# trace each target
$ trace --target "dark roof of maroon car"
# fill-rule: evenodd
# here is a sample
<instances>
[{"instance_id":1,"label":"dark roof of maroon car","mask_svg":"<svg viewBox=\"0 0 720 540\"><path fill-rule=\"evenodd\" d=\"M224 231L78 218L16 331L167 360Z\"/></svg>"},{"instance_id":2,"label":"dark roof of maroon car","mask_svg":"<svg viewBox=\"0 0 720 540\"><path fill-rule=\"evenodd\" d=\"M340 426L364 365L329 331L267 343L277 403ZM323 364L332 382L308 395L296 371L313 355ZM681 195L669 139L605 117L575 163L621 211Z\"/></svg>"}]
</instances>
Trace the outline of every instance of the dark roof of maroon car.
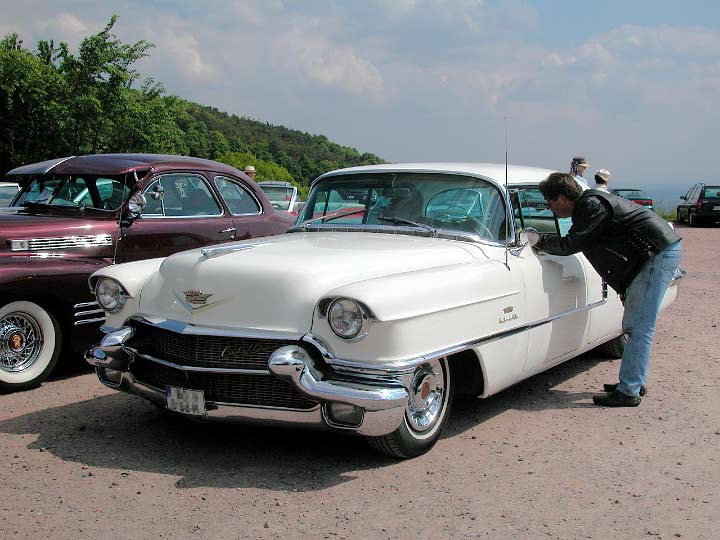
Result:
<instances>
[{"instance_id":1,"label":"dark roof of maroon car","mask_svg":"<svg viewBox=\"0 0 720 540\"><path fill-rule=\"evenodd\" d=\"M60 174L99 174L114 175L151 168L158 170L177 168L189 168L199 170L222 172L229 174L238 175L240 171L228 165L213 161L199 158L173 155L151 154L97 154L95 155L77 156L50 160L22 166L10 171L8 175L42 174L48 172Z\"/></svg>"}]
</instances>

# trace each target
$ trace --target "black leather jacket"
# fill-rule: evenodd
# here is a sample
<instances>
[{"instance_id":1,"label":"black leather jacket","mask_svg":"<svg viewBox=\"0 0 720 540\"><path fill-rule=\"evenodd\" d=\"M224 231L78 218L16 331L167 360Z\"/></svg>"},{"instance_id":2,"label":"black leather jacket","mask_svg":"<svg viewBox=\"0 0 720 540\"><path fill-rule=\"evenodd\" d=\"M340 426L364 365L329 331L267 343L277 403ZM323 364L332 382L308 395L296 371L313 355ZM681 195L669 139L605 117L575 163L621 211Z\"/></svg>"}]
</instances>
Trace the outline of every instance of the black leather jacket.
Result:
<instances>
[{"instance_id":1,"label":"black leather jacket","mask_svg":"<svg viewBox=\"0 0 720 540\"><path fill-rule=\"evenodd\" d=\"M591 189L585 191L575 203L572 215L572 226L566 236L542 234L535 248L556 255L570 255L581 251L595 269L610 286L622 295L647 261L660 251L681 239L680 235L658 214L626 199L601 190Z\"/></svg>"}]
</instances>

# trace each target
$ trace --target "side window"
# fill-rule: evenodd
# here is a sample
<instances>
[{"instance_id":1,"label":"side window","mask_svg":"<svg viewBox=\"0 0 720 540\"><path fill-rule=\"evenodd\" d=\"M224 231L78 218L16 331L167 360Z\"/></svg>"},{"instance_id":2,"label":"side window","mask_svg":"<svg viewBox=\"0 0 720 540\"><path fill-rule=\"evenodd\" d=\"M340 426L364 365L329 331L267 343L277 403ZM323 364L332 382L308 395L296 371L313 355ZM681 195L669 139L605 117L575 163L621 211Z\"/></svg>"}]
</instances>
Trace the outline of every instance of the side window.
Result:
<instances>
[{"instance_id":1,"label":"side window","mask_svg":"<svg viewBox=\"0 0 720 540\"><path fill-rule=\"evenodd\" d=\"M691 192L688 198L688 202L692 203L696 203L697 202L700 189L698 187L694 187L691 191Z\"/></svg>"},{"instance_id":2,"label":"side window","mask_svg":"<svg viewBox=\"0 0 720 540\"><path fill-rule=\"evenodd\" d=\"M77 177L72 177L65 182L55 194L50 202L56 205L79 206L75 201L77 199L82 199L88 192L88 187L86 182L83 178ZM89 206L92 206L92 201L88 196Z\"/></svg>"},{"instance_id":3,"label":"side window","mask_svg":"<svg viewBox=\"0 0 720 540\"><path fill-rule=\"evenodd\" d=\"M145 192L148 203L143 215L163 215L167 217L214 216L222 214L222 209L202 177L195 175L182 173L163 175L149 185ZM160 183L164 191L163 199L157 200L153 199L150 194L156 182Z\"/></svg>"},{"instance_id":4,"label":"side window","mask_svg":"<svg viewBox=\"0 0 720 540\"><path fill-rule=\"evenodd\" d=\"M528 187L521 187L513 199L513 203L516 225L525 228L534 228L542 233L557 234L565 235L571 226L570 218L565 218L561 220L557 220L552 212L548 207L543 196L535 185Z\"/></svg>"},{"instance_id":5,"label":"side window","mask_svg":"<svg viewBox=\"0 0 720 540\"><path fill-rule=\"evenodd\" d=\"M119 208L127 197L130 191L129 187L124 185L118 180L103 178L98 178L95 183L96 188L99 196L101 208L112 210ZM85 204L88 205L92 204L88 192L84 196L83 201L88 200Z\"/></svg>"},{"instance_id":6,"label":"side window","mask_svg":"<svg viewBox=\"0 0 720 540\"><path fill-rule=\"evenodd\" d=\"M237 182L227 178L218 176L214 178L215 184L228 207L233 215L238 215L257 214L261 213L261 208L254 196Z\"/></svg>"}]
</instances>

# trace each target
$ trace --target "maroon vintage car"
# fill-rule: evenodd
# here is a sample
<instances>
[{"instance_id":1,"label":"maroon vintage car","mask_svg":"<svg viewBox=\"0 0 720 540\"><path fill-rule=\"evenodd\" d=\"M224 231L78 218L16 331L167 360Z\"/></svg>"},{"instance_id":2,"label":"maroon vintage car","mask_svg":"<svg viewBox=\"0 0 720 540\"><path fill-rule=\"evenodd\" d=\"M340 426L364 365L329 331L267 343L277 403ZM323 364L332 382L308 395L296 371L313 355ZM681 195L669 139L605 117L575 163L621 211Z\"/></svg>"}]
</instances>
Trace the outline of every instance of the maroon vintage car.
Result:
<instances>
[{"instance_id":1,"label":"maroon vintage car","mask_svg":"<svg viewBox=\"0 0 720 540\"><path fill-rule=\"evenodd\" d=\"M59 360L61 349L66 352L81 351L98 340L104 316L88 287L88 278L95 270L109 264L163 256L198 246L284 233L294 222L294 218L285 212L276 212L260 188L245 174L227 165L207 160L178 156L138 154L107 154L64 158L18 167L7 174L24 186L8 208L0 209L0 391L12 391L36 386L48 376Z\"/></svg>"}]
</instances>

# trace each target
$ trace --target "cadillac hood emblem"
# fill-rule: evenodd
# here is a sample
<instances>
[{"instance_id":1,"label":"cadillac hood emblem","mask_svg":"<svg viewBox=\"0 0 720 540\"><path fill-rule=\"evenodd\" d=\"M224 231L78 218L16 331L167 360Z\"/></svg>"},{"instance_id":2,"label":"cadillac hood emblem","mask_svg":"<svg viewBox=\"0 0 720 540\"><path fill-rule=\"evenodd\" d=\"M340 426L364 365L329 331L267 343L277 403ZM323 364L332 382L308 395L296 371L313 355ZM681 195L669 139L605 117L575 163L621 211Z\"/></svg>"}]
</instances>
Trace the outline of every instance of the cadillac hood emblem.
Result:
<instances>
[{"instance_id":1,"label":"cadillac hood emblem","mask_svg":"<svg viewBox=\"0 0 720 540\"><path fill-rule=\"evenodd\" d=\"M208 298L214 295L214 293L208 293L197 290L186 290L181 293L178 291L174 291L175 296L180 303L190 312L193 313L201 311L208 308L215 307L230 300L229 298L208 303Z\"/></svg>"},{"instance_id":2,"label":"cadillac hood emblem","mask_svg":"<svg viewBox=\"0 0 720 540\"><path fill-rule=\"evenodd\" d=\"M202 291L194 290L190 290L186 291L183 291L183 293L187 302L195 306L199 306L207 304L207 299L211 296L213 296L213 293L206 293Z\"/></svg>"}]
</instances>

